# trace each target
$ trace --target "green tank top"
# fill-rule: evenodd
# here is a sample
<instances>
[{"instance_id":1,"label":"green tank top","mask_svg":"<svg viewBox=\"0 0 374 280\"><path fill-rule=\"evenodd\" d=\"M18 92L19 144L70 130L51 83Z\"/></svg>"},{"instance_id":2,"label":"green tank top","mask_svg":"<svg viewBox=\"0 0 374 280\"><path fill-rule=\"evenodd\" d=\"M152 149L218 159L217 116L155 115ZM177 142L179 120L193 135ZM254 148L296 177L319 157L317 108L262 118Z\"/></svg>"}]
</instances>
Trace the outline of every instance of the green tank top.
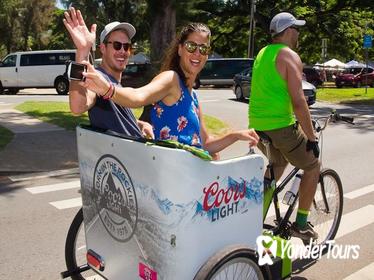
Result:
<instances>
[{"instance_id":1,"label":"green tank top","mask_svg":"<svg viewBox=\"0 0 374 280\"><path fill-rule=\"evenodd\" d=\"M276 59L281 49L287 46L283 44L272 44L263 48L258 54L254 63L253 68L251 84L251 91L249 105L249 127L260 131L277 129L285 127L295 123L295 119L292 105L286 82L281 76L276 68Z\"/></svg>"}]
</instances>

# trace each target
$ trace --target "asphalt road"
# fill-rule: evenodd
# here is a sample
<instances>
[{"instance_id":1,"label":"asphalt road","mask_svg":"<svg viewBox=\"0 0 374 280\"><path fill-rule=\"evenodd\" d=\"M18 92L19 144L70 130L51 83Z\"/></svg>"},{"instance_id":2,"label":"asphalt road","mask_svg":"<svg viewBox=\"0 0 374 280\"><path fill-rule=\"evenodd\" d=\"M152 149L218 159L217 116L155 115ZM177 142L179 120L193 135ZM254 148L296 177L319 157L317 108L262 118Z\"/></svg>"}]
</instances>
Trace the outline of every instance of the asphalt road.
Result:
<instances>
[{"instance_id":1,"label":"asphalt road","mask_svg":"<svg viewBox=\"0 0 374 280\"><path fill-rule=\"evenodd\" d=\"M79 184L77 174L66 175L54 177L46 173L44 177L34 178L18 177L0 178L0 253L0 279L59 279L59 273L65 269L64 260L64 244L68 227L79 207L74 205L79 197ZM372 214L374 210L374 152L372 148L374 137L374 109L369 107L335 106L329 104L319 103L310 108L313 116L323 116L333 108L338 109L345 113L356 117L356 125L334 124L326 131L324 141L324 165L335 169L341 177L345 193L343 218L340 229L341 234L337 239L338 243L344 245L356 244L360 246L360 254L357 260L351 258L338 260L324 258L316 263L294 262L293 279L374 279L374 243L371 238L374 228L374 219ZM234 95L229 89L199 90L199 97L204 113L218 117L226 122L233 129L242 129L247 127L247 104L233 100ZM57 96L53 90L26 90L15 96L0 96L0 106L13 106L8 104L18 103L28 100L67 100L68 96ZM247 152L246 143L236 145L223 153L223 157L239 156ZM35 188L46 185L57 186L64 181L76 186L68 189L54 190L52 186L49 191L37 193ZM62 201L68 206L64 208L60 206Z\"/></svg>"}]
</instances>

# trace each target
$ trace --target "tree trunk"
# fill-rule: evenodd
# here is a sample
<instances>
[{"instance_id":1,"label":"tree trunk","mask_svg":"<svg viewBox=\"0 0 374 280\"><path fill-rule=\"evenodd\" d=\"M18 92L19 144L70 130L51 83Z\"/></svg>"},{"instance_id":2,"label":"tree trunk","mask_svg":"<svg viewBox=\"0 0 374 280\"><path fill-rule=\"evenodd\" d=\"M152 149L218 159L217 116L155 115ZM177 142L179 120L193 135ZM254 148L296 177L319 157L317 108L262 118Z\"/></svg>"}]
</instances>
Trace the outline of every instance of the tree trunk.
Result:
<instances>
[{"instance_id":1,"label":"tree trunk","mask_svg":"<svg viewBox=\"0 0 374 280\"><path fill-rule=\"evenodd\" d=\"M150 25L150 34L151 56L151 61L156 64L160 63L165 51L168 47L170 43L174 38L175 34L176 22L176 11L173 0L154 1L150 0L149 3L149 8L152 14Z\"/></svg>"}]
</instances>

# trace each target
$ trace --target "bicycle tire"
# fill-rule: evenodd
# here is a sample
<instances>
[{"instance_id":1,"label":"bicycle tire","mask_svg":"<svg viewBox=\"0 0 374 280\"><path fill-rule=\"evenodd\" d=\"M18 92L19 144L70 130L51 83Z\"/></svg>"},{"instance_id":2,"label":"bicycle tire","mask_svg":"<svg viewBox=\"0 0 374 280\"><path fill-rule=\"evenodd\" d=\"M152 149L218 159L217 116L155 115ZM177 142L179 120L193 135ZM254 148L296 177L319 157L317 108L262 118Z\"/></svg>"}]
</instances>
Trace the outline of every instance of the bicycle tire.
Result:
<instances>
[{"instance_id":1,"label":"bicycle tire","mask_svg":"<svg viewBox=\"0 0 374 280\"><path fill-rule=\"evenodd\" d=\"M329 240L333 240L338 230L342 216L343 206L343 190L340 178L336 171L329 169L324 169L320 172L320 176L315 197L313 201L308 219L314 227L314 229L319 235L318 239L314 241L313 245L323 245ZM310 242L303 241L306 246ZM326 199L322 198L325 196Z\"/></svg>"},{"instance_id":2,"label":"bicycle tire","mask_svg":"<svg viewBox=\"0 0 374 280\"><path fill-rule=\"evenodd\" d=\"M74 271L82 265L86 264L86 252L84 232L83 221L83 210L81 207L75 216L69 228L65 244L65 259L67 270L70 272ZM92 269L88 269L90 270L81 273L77 273L71 276L71 280L83 280L92 275L97 275Z\"/></svg>"},{"instance_id":3,"label":"bicycle tire","mask_svg":"<svg viewBox=\"0 0 374 280\"><path fill-rule=\"evenodd\" d=\"M234 246L229 246L218 252L208 259L208 260L199 270L193 280L219 280L223 279L238 280L256 279L260 280L264 280L264 272L266 275L268 280L269 272L265 269L269 269L263 265L261 270L257 263L254 251L246 247L238 245L232 245ZM244 270L246 274L242 274Z\"/></svg>"}]
</instances>

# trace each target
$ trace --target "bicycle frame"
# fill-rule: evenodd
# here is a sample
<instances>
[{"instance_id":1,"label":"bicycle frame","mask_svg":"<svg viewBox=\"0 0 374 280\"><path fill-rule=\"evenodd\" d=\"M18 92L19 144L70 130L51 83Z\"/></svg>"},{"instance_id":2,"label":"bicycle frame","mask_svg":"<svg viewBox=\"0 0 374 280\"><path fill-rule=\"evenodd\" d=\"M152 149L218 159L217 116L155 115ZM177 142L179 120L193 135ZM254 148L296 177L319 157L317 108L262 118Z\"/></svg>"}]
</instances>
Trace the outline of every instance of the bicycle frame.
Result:
<instances>
[{"instance_id":1,"label":"bicycle frame","mask_svg":"<svg viewBox=\"0 0 374 280\"><path fill-rule=\"evenodd\" d=\"M285 187L299 171L301 169L294 167L291 171L282 181L279 185L276 184L273 166L274 165L270 162L267 167L270 172L270 180L275 182L275 188L272 197L273 202L276 216L275 220L277 225L273 230L273 235L280 235L282 238L289 239L289 235L288 237L287 234L284 234L284 229L286 229L289 222L289 219L295 207L298 197L298 193L297 191L295 199L289 207L283 218L281 216L279 204L279 200L278 196L280 192L282 192ZM265 221L266 215L270 207L270 203L267 208L264 212L263 221ZM264 144L268 152L269 150L269 143L266 139ZM266 190L264 185L264 193L270 190ZM269 152L268 154L269 158L271 159Z\"/></svg>"}]
</instances>

